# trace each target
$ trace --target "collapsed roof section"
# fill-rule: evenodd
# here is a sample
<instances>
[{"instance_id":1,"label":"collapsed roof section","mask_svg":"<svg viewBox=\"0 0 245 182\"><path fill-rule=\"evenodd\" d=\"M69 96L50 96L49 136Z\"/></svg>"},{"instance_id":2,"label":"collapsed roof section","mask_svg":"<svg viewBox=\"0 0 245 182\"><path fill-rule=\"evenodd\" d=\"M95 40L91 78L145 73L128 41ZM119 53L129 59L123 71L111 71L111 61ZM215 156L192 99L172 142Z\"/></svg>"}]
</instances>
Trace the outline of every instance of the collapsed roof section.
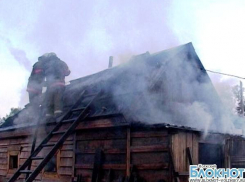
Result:
<instances>
[{"instance_id":1,"label":"collapsed roof section","mask_svg":"<svg viewBox=\"0 0 245 182\"><path fill-rule=\"evenodd\" d=\"M94 93L103 90L103 94L93 107L92 115L122 113L129 122L143 122L149 124L163 123L167 124L187 126L204 130L210 127L214 130L225 131L225 128L222 128L222 105L214 88L201 62L196 53L192 44L188 43L174 48L153 54L147 52L143 54L132 57L128 62L85 77L73 80L66 87L64 98L64 103L65 109L70 108L77 100L81 92L85 90L89 93ZM31 114L30 109L32 107L27 107L16 116L3 124L1 128L12 126L19 126L30 122L28 118Z\"/></svg>"}]
</instances>

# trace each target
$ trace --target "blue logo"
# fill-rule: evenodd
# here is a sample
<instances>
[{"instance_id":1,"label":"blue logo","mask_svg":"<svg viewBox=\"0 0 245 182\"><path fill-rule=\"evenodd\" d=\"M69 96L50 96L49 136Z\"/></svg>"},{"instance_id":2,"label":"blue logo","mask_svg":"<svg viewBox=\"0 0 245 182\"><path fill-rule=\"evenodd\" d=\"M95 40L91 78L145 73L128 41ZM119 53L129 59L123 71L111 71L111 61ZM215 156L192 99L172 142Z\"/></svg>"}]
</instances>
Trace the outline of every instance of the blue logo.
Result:
<instances>
[{"instance_id":1,"label":"blue logo","mask_svg":"<svg viewBox=\"0 0 245 182\"><path fill-rule=\"evenodd\" d=\"M211 165L205 165L199 164L197 165L190 165L189 170L189 182L245 182L245 180L243 177L244 171L245 173L245 168L217 168L217 166L215 164Z\"/></svg>"}]
</instances>

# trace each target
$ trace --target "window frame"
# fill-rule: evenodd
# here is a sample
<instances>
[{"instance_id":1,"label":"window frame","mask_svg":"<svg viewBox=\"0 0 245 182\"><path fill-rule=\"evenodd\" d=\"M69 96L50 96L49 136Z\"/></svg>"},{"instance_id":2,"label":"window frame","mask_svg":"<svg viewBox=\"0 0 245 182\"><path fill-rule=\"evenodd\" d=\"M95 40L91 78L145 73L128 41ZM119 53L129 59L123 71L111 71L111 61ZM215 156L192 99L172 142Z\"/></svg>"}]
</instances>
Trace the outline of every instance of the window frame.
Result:
<instances>
[{"instance_id":1,"label":"window frame","mask_svg":"<svg viewBox=\"0 0 245 182\"><path fill-rule=\"evenodd\" d=\"M8 151L7 168L8 169L7 173L12 172L16 172L14 171L18 170L20 162L20 154L19 156L20 152L18 151ZM17 168L10 168L10 157L13 156L17 156L18 160L17 158Z\"/></svg>"}]
</instances>

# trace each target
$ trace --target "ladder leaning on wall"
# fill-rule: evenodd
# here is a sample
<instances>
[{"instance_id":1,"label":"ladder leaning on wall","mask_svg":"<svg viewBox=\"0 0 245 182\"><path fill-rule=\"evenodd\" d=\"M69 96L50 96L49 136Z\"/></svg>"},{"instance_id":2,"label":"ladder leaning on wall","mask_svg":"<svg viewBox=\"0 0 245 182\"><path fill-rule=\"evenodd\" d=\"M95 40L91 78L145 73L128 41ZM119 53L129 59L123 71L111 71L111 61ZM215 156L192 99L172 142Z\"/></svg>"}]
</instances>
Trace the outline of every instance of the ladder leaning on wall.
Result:
<instances>
[{"instance_id":1,"label":"ladder leaning on wall","mask_svg":"<svg viewBox=\"0 0 245 182\"><path fill-rule=\"evenodd\" d=\"M61 120L52 130L47 136L39 145L35 150L35 144L36 140L35 137L34 137L31 155L26 160L13 175L9 180L8 182L15 182L21 174L26 174L26 178L25 182L32 182L55 154L69 136L75 130L79 123L79 122L83 121L87 118L90 108L90 107L101 93L101 91L97 93L87 95L84 90L81 94L80 98L71 108L67 113ZM42 157L36 156L45 148L49 148L47 147L51 147L51 150L46 154L47 155ZM92 99L90 99L88 105L87 103L85 107L79 107L81 103L85 97L88 97ZM37 160L41 161L34 170L30 170L32 162L32 161ZM62 135L61 136L56 143L52 144L48 143L53 137L58 135ZM64 124L70 124L67 130L60 130L61 128ZM77 112L81 113L77 117L73 119L72 117L74 113L76 113Z\"/></svg>"}]
</instances>

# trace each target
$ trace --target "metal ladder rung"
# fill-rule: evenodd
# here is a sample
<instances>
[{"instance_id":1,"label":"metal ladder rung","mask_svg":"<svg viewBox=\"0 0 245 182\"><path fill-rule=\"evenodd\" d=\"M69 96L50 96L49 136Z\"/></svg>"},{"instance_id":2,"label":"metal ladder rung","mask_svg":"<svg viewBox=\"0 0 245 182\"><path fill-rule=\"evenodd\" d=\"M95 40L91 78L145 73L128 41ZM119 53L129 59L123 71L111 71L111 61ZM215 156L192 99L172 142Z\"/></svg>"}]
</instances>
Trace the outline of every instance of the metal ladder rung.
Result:
<instances>
[{"instance_id":1,"label":"metal ladder rung","mask_svg":"<svg viewBox=\"0 0 245 182\"><path fill-rule=\"evenodd\" d=\"M72 110L72 112L82 111L83 110L87 108L85 107L80 107L82 108L77 108Z\"/></svg>"},{"instance_id":2,"label":"metal ladder rung","mask_svg":"<svg viewBox=\"0 0 245 182\"><path fill-rule=\"evenodd\" d=\"M20 173L32 173L34 171L28 170L20 170Z\"/></svg>"},{"instance_id":3,"label":"metal ladder rung","mask_svg":"<svg viewBox=\"0 0 245 182\"><path fill-rule=\"evenodd\" d=\"M72 113L72 109L79 104L80 100L81 99L79 99L61 120L52 130L36 149L34 147L34 149L31 154L21 166L14 174L9 180L8 182L15 182L22 173L26 173L26 182L32 182L45 166L49 161L55 154L59 148L63 145L65 141L69 136L76 128L79 124L80 120L84 121L88 115L86 112L81 112L77 118L69 119L64 119L71 117ZM39 157L35 156L45 147L52 147L50 151L43 157ZM87 110L90 105L94 102L101 92L98 93L89 95L92 96L96 96L92 98L91 99L85 108L81 109ZM48 143L53 136L59 133L64 133L59 139L57 142ZM38 164L33 171L30 170L31 166L32 160L41 160L40 164ZM71 123L71 125L65 132L63 131L58 131L61 126L66 123ZM82 99L84 92L80 94L80 98Z\"/></svg>"},{"instance_id":4,"label":"metal ladder rung","mask_svg":"<svg viewBox=\"0 0 245 182\"><path fill-rule=\"evenodd\" d=\"M45 158L41 157L33 157L30 159L35 160L41 160Z\"/></svg>"},{"instance_id":5,"label":"metal ladder rung","mask_svg":"<svg viewBox=\"0 0 245 182\"><path fill-rule=\"evenodd\" d=\"M57 132L53 132L51 133L55 135L56 134L63 134L67 131L55 131Z\"/></svg>"},{"instance_id":6,"label":"metal ladder rung","mask_svg":"<svg viewBox=\"0 0 245 182\"><path fill-rule=\"evenodd\" d=\"M55 144L43 144L42 147L48 147L55 146Z\"/></svg>"},{"instance_id":7,"label":"metal ladder rung","mask_svg":"<svg viewBox=\"0 0 245 182\"><path fill-rule=\"evenodd\" d=\"M60 122L65 123L73 122L77 119L67 119Z\"/></svg>"}]
</instances>

